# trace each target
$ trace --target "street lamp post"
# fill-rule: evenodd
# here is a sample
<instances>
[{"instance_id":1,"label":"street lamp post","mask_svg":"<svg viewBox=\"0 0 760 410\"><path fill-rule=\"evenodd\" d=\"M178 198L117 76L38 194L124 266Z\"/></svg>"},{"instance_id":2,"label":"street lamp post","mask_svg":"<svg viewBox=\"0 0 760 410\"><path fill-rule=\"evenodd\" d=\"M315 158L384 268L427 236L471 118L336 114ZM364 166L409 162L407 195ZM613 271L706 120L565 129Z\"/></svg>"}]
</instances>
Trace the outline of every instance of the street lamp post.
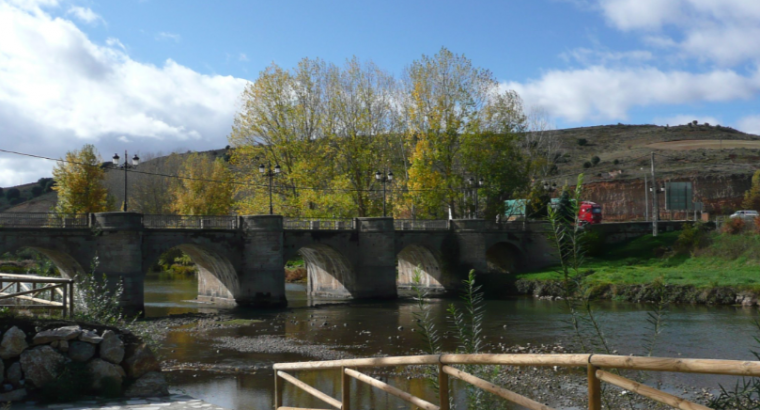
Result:
<instances>
[{"instance_id":1,"label":"street lamp post","mask_svg":"<svg viewBox=\"0 0 760 410\"><path fill-rule=\"evenodd\" d=\"M469 185L474 192L475 204L475 208L474 212L471 212L471 219L477 219L478 217L479 206L478 201L478 189L483 186L484 182L483 178L478 179L477 184L474 177L470 177L467 181ZM472 196L472 192L470 195Z\"/></svg>"},{"instance_id":2,"label":"street lamp post","mask_svg":"<svg viewBox=\"0 0 760 410\"><path fill-rule=\"evenodd\" d=\"M388 171L387 175L383 175L379 170L375 174L375 179L383 183L383 217L387 217L386 208L386 183L392 181L393 177L393 173L390 171Z\"/></svg>"},{"instance_id":3,"label":"street lamp post","mask_svg":"<svg viewBox=\"0 0 760 410\"><path fill-rule=\"evenodd\" d=\"M265 167L262 163L259 168L259 171L262 176L269 178L269 214L273 216L273 203L272 198L273 182L273 178L277 175L281 173L281 167L277 164L273 171L270 164Z\"/></svg>"},{"instance_id":4,"label":"street lamp post","mask_svg":"<svg viewBox=\"0 0 760 410\"><path fill-rule=\"evenodd\" d=\"M123 167L124 171L124 201L123 212L128 212L128 198L127 171L130 166L128 163L128 155L125 149L125 154ZM136 167L139 163L140 158L136 155L133 156L132 161L131 167ZM112 158L114 166L119 166L119 162L120 158L116 153Z\"/></svg>"}]
</instances>

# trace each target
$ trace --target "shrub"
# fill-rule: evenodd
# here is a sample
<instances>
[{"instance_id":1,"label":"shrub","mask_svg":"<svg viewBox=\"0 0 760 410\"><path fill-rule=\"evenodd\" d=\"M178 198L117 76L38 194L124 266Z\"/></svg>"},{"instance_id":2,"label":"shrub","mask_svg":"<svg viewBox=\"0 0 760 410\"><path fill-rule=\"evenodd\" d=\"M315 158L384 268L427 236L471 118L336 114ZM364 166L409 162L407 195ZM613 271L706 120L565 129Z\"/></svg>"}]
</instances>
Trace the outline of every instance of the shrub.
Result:
<instances>
[{"instance_id":1,"label":"shrub","mask_svg":"<svg viewBox=\"0 0 760 410\"><path fill-rule=\"evenodd\" d=\"M591 158L591 162L594 166L596 165L600 162L600 158L598 156L594 156Z\"/></svg>"},{"instance_id":2,"label":"shrub","mask_svg":"<svg viewBox=\"0 0 760 410\"><path fill-rule=\"evenodd\" d=\"M583 163L583 167L585 168L589 168L592 167L592 163L589 161L587 161Z\"/></svg>"},{"instance_id":3,"label":"shrub","mask_svg":"<svg viewBox=\"0 0 760 410\"><path fill-rule=\"evenodd\" d=\"M721 231L726 234L734 235L737 234L742 233L746 226L746 224L744 220L740 218L731 218L721 227Z\"/></svg>"},{"instance_id":4,"label":"shrub","mask_svg":"<svg viewBox=\"0 0 760 410\"><path fill-rule=\"evenodd\" d=\"M44 189L40 186L34 186L31 191L33 196L36 197L42 194Z\"/></svg>"},{"instance_id":5,"label":"shrub","mask_svg":"<svg viewBox=\"0 0 760 410\"><path fill-rule=\"evenodd\" d=\"M682 231L674 245L674 248L677 253L684 254L690 254L697 250L705 247L708 243L708 235L706 227L703 223L697 222L696 223L685 225Z\"/></svg>"},{"instance_id":6,"label":"shrub","mask_svg":"<svg viewBox=\"0 0 760 410\"><path fill-rule=\"evenodd\" d=\"M585 251L586 255L591 256L599 256L604 252L605 248L605 242L603 237L596 231L589 230L582 236L582 246Z\"/></svg>"},{"instance_id":7,"label":"shrub","mask_svg":"<svg viewBox=\"0 0 760 410\"><path fill-rule=\"evenodd\" d=\"M616 158L613 162L614 165L618 165L620 161L617 159Z\"/></svg>"},{"instance_id":8,"label":"shrub","mask_svg":"<svg viewBox=\"0 0 760 410\"><path fill-rule=\"evenodd\" d=\"M0 188L0 197L2 197L4 193L4 190L1 186Z\"/></svg>"},{"instance_id":9,"label":"shrub","mask_svg":"<svg viewBox=\"0 0 760 410\"><path fill-rule=\"evenodd\" d=\"M579 138L578 140L577 138L577 144L580 146L586 146L588 142L587 139L583 138Z\"/></svg>"}]
</instances>

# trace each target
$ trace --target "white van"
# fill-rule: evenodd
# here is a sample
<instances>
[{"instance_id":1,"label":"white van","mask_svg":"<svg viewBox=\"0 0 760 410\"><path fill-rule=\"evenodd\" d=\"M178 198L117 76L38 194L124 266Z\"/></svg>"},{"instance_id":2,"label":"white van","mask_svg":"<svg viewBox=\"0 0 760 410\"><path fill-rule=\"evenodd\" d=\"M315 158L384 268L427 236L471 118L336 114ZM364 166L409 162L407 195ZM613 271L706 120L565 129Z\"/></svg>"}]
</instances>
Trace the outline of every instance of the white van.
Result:
<instances>
[{"instance_id":1,"label":"white van","mask_svg":"<svg viewBox=\"0 0 760 410\"><path fill-rule=\"evenodd\" d=\"M740 218L746 220L753 220L757 217L759 216L758 211L752 210L739 210L741 211L737 211L731 215L730 214L730 218Z\"/></svg>"}]
</instances>

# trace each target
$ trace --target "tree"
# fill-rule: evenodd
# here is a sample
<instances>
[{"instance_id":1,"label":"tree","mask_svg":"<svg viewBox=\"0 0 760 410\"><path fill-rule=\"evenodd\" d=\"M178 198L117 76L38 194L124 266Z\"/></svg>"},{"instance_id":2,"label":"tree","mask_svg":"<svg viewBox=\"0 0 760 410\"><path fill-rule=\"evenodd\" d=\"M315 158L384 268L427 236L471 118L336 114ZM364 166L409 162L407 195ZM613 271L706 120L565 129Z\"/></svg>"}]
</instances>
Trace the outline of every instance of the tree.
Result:
<instances>
[{"instance_id":1,"label":"tree","mask_svg":"<svg viewBox=\"0 0 760 410\"><path fill-rule=\"evenodd\" d=\"M113 210L113 203L104 184L105 172L101 165L102 161L94 146L86 143L81 149L67 152L65 159L58 162L53 171L53 175L56 183L53 189L58 192L58 199L55 211L60 214L103 212Z\"/></svg>"},{"instance_id":2,"label":"tree","mask_svg":"<svg viewBox=\"0 0 760 410\"><path fill-rule=\"evenodd\" d=\"M33 196L36 197L42 194L43 193L43 189L41 186L37 185L33 187L32 187L31 191Z\"/></svg>"},{"instance_id":3,"label":"tree","mask_svg":"<svg viewBox=\"0 0 760 410\"><path fill-rule=\"evenodd\" d=\"M756 210L760 211L760 170L756 170L751 180L751 186L749 190L745 192L744 197L742 204L743 209L752 210Z\"/></svg>"},{"instance_id":4,"label":"tree","mask_svg":"<svg viewBox=\"0 0 760 410\"><path fill-rule=\"evenodd\" d=\"M6 197L9 201L20 197L20 191L16 188L11 188L7 190Z\"/></svg>"},{"instance_id":5,"label":"tree","mask_svg":"<svg viewBox=\"0 0 760 410\"><path fill-rule=\"evenodd\" d=\"M4 193L4 191L2 187L0 187L0 197L2 197Z\"/></svg>"},{"instance_id":6,"label":"tree","mask_svg":"<svg viewBox=\"0 0 760 410\"><path fill-rule=\"evenodd\" d=\"M596 166L600 162L600 158L597 156L593 156L591 159L591 161L592 165Z\"/></svg>"},{"instance_id":7,"label":"tree","mask_svg":"<svg viewBox=\"0 0 760 410\"><path fill-rule=\"evenodd\" d=\"M171 190L173 200L171 208L176 213L186 215L229 215L232 211L234 190L231 172L221 158L214 160L208 156L197 153L191 153L185 160L179 172L180 178L176 180Z\"/></svg>"},{"instance_id":8,"label":"tree","mask_svg":"<svg viewBox=\"0 0 760 410\"><path fill-rule=\"evenodd\" d=\"M580 146L586 146L588 141L584 138L580 138L578 139L577 140L577 144Z\"/></svg>"}]
</instances>

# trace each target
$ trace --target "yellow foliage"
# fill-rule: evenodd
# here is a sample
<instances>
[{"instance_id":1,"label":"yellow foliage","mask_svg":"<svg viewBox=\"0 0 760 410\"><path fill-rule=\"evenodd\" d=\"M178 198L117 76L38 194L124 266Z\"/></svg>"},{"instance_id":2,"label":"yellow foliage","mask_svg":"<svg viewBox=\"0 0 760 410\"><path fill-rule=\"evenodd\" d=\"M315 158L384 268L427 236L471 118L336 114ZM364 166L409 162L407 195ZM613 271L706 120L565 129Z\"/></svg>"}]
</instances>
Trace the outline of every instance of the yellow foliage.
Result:
<instances>
[{"instance_id":1,"label":"yellow foliage","mask_svg":"<svg viewBox=\"0 0 760 410\"><path fill-rule=\"evenodd\" d=\"M197 153L193 153L186 158L180 170L179 175L182 179L178 179L171 189L173 199L172 210L178 214L187 215L229 215L232 211L234 189L231 172L222 159L213 160L208 156Z\"/></svg>"},{"instance_id":2,"label":"yellow foliage","mask_svg":"<svg viewBox=\"0 0 760 410\"><path fill-rule=\"evenodd\" d=\"M59 214L103 212L112 210L113 204L103 183L105 176L105 172L101 166L101 159L94 146L87 143L81 150L70 151L66 153L65 161L58 162L52 173L57 184L52 188L58 192L58 201L54 211Z\"/></svg>"}]
</instances>

